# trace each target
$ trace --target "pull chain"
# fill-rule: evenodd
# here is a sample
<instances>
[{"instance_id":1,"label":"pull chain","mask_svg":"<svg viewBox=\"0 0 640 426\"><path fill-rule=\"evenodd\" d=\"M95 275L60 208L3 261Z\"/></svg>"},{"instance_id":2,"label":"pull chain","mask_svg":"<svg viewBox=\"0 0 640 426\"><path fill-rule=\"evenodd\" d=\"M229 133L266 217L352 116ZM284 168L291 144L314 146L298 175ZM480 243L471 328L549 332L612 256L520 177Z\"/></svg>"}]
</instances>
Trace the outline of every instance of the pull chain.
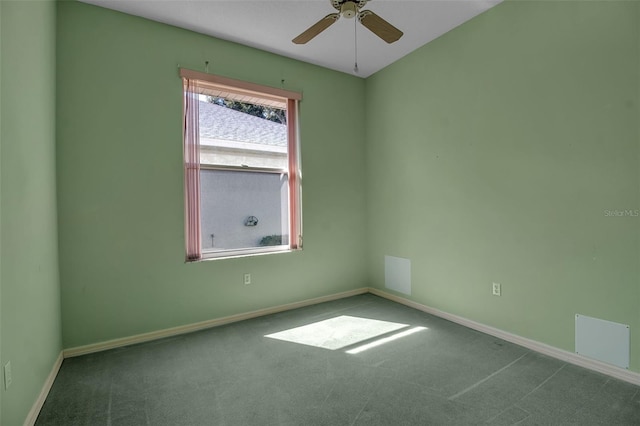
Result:
<instances>
[{"instance_id":1,"label":"pull chain","mask_svg":"<svg viewBox=\"0 0 640 426\"><path fill-rule=\"evenodd\" d=\"M357 58L357 26L358 16L356 16L354 20L354 69L353 69L356 74L359 72Z\"/></svg>"}]
</instances>

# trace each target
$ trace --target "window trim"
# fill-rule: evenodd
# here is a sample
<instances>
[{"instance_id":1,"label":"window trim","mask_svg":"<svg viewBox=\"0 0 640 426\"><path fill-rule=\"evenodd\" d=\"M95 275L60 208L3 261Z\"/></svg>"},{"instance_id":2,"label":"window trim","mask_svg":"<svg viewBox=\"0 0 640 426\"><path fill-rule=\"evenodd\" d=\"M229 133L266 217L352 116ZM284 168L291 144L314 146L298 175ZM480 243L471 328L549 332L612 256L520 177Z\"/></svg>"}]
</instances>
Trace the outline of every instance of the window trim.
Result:
<instances>
[{"instance_id":1,"label":"window trim","mask_svg":"<svg viewBox=\"0 0 640 426\"><path fill-rule=\"evenodd\" d=\"M213 259L234 258L265 254L297 251L302 249L302 185L301 162L299 142L298 119L298 103L302 98L302 93L257 84L187 69L180 68L180 76L183 81L183 141L185 158L183 162L185 169L185 239L187 250L185 261L190 262ZM195 121L188 116L187 105L190 94L209 94L213 92L230 94L236 99L246 102L285 108L287 116L287 146L288 170L251 167L233 167L198 164L198 175L196 184L199 189L199 168L210 169L286 174L288 178L289 232L289 245L220 250L214 252L202 249L202 243L199 241L199 250L195 253L188 251L194 245L189 236L200 234L201 220L199 213L200 197L198 189L197 201L188 199L195 193L188 185L194 185L193 166L189 160L192 156L188 151L186 135L195 133L187 126ZM199 129L196 129L197 147L199 152ZM197 216L191 211L197 207L198 211ZM198 223L193 223L193 217L198 218Z\"/></svg>"},{"instance_id":2,"label":"window trim","mask_svg":"<svg viewBox=\"0 0 640 426\"><path fill-rule=\"evenodd\" d=\"M263 99L267 99L278 105L283 109L287 106L285 101L290 100L302 101L302 93L244 81L230 78L218 75L205 73L180 67L180 78L197 81L200 88L204 91L213 91L223 89L237 96L245 96L248 103L260 103L260 100L253 102L249 99L252 97Z\"/></svg>"}]
</instances>

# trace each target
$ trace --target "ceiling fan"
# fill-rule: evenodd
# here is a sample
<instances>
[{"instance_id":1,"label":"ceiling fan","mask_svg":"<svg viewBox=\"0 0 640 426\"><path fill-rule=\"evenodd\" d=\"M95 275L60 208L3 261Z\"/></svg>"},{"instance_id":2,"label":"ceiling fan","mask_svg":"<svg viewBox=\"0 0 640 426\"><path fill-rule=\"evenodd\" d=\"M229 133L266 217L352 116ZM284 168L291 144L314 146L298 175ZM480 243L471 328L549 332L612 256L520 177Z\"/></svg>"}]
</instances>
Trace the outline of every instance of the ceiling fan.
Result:
<instances>
[{"instance_id":1,"label":"ceiling fan","mask_svg":"<svg viewBox=\"0 0 640 426\"><path fill-rule=\"evenodd\" d=\"M292 40L296 44L305 44L311 40L338 20L342 16L345 18L353 18L357 16L358 21L364 26L387 43L393 43L402 37L403 32L398 29L382 18L370 10L360 10L366 5L369 0L352 1L350 0L329 0L331 4L338 12L330 14L326 16Z\"/></svg>"}]
</instances>

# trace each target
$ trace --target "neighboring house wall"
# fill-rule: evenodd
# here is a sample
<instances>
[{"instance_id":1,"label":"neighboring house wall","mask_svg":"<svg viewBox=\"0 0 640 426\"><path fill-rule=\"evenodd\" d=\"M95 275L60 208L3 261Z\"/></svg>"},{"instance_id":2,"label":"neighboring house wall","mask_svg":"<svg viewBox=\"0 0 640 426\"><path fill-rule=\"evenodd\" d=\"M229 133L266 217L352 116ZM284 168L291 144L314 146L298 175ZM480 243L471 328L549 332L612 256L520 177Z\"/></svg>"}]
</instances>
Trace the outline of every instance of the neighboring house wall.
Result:
<instances>
[{"instance_id":1,"label":"neighboring house wall","mask_svg":"<svg viewBox=\"0 0 640 426\"><path fill-rule=\"evenodd\" d=\"M244 165L249 165L257 167L283 169L287 169L287 151L286 146L282 147L264 146L256 144L240 143L234 143L227 141L213 141L206 139L201 139L200 160L201 164Z\"/></svg>"},{"instance_id":2,"label":"neighboring house wall","mask_svg":"<svg viewBox=\"0 0 640 426\"><path fill-rule=\"evenodd\" d=\"M282 228L282 213L287 207L287 184L286 175L267 173L253 173L230 171L202 170L201 177L202 245L204 250L220 250L253 247L258 247L263 237L274 235L287 235L288 231ZM246 220L249 216L255 216L258 220L257 226L245 226Z\"/></svg>"}]
</instances>

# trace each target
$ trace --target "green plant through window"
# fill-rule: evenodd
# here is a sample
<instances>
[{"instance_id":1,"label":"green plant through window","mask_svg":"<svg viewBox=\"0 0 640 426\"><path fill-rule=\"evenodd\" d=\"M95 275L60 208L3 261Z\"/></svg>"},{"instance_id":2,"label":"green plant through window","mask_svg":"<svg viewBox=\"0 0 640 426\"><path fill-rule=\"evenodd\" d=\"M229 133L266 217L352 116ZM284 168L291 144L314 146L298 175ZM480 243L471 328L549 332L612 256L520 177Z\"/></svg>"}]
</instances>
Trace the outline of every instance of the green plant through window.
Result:
<instances>
[{"instance_id":1,"label":"green plant through window","mask_svg":"<svg viewBox=\"0 0 640 426\"><path fill-rule=\"evenodd\" d=\"M272 121L281 124L286 124L286 112L285 110L267 106L248 103L238 101L220 97L207 96L207 102L235 110L254 116Z\"/></svg>"},{"instance_id":2,"label":"green plant through window","mask_svg":"<svg viewBox=\"0 0 640 426\"><path fill-rule=\"evenodd\" d=\"M282 235L270 235L262 238L260 242L260 246L277 246L282 245Z\"/></svg>"}]
</instances>

